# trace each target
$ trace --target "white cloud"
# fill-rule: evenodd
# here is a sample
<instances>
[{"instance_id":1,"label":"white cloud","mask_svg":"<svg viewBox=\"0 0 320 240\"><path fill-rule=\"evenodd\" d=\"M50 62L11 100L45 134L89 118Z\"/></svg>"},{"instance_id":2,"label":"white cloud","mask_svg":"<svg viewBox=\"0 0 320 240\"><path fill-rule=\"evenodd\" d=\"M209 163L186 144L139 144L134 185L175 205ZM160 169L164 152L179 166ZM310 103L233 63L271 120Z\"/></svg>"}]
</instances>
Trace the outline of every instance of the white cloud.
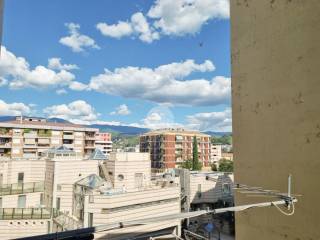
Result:
<instances>
[{"instance_id":1,"label":"white cloud","mask_svg":"<svg viewBox=\"0 0 320 240\"><path fill-rule=\"evenodd\" d=\"M150 27L148 22L145 17L141 12L136 12L138 13L134 13L131 17L131 20L126 22L122 21L120 21L116 24L109 25L106 23L97 23L96 28L105 36L111 37L119 39L126 36L138 36L141 41L149 43L160 38L159 33L155 31L152 27Z\"/></svg>"},{"instance_id":2,"label":"white cloud","mask_svg":"<svg viewBox=\"0 0 320 240\"><path fill-rule=\"evenodd\" d=\"M61 62L61 58L52 58L48 59L48 68L52 69L53 70L68 70L66 71L70 70L79 69L77 65L73 64L62 64Z\"/></svg>"},{"instance_id":3,"label":"white cloud","mask_svg":"<svg viewBox=\"0 0 320 240\"><path fill-rule=\"evenodd\" d=\"M126 104L123 104L119 106L116 109L116 111L111 112L110 115L129 115L131 112Z\"/></svg>"},{"instance_id":4,"label":"white cloud","mask_svg":"<svg viewBox=\"0 0 320 240\"><path fill-rule=\"evenodd\" d=\"M131 21L132 27L138 36L141 41L149 43L154 42L152 41L157 40L160 38L159 33L153 30L149 25L149 24L144 16L141 12L136 12L138 13L133 14L131 18Z\"/></svg>"},{"instance_id":5,"label":"white cloud","mask_svg":"<svg viewBox=\"0 0 320 240\"><path fill-rule=\"evenodd\" d=\"M71 90L78 91L89 90L87 85L77 81L72 81L69 85L69 87Z\"/></svg>"},{"instance_id":6,"label":"white cloud","mask_svg":"<svg viewBox=\"0 0 320 240\"><path fill-rule=\"evenodd\" d=\"M163 65L153 69L149 68L130 67L121 68L117 68L113 71L105 70L105 72L97 76L92 77L89 84L90 89L108 94L131 98L139 98L159 103L181 105L203 106L227 103L230 99L231 91L231 82L230 78L219 76L215 77L210 80L200 79L185 80L185 78L195 71L203 72L213 71L215 68L211 61L208 60L201 64L197 64L192 60L188 60L180 63L172 63L167 65Z\"/></svg>"},{"instance_id":7,"label":"white cloud","mask_svg":"<svg viewBox=\"0 0 320 240\"><path fill-rule=\"evenodd\" d=\"M130 36L133 32L133 30L130 23L121 21L120 21L116 24L109 25L105 23L98 23L96 26L97 29L104 35L109 37L118 38L118 39L125 36Z\"/></svg>"},{"instance_id":8,"label":"white cloud","mask_svg":"<svg viewBox=\"0 0 320 240\"><path fill-rule=\"evenodd\" d=\"M187 34L194 34L200 31L202 26L212 19L225 19L229 18L229 0L161 0L157 0L153 6L150 9L147 15L151 18L155 19L154 26L162 31L160 32L167 35L174 35L181 36Z\"/></svg>"},{"instance_id":9,"label":"white cloud","mask_svg":"<svg viewBox=\"0 0 320 240\"><path fill-rule=\"evenodd\" d=\"M0 87L4 86L8 84L8 80L2 77L0 77Z\"/></svg>"},{"instance_id":10,"label":"white cloud","mask_svg":"<svg viewBox=\"0 0 320 240\"><path fill-rule=\"evenodd\" d=\"M231 131L232 129L232 121L231 110L232 109L228 108L221 112L209 112L199 113L192 115L187 116L187 120L188 124L187 125L189 128L198 130L203 131L209 131L207 130L216 131Z\"/></svg>"},{"instance_id":11,"label":"white cloud","mask_svg":"<svg viewBox=\"0 0 320 240\"><path fill-rule=\"evenodd\" d=\"M33 105L27 105L23 103L15 103L17 102L11 103L7 103L2 100L0 100L0 115L7 115L12 116L23 115L27 115L31 113Z\"/></svg>"},{"instance_id":12,"label":"white cloud","mask_svg":"<svg viewBox=\"0 0 320 240\"><path fill-rule=\"evenodd\" d=\"M0 69L0 78L5 79L2 84L6 84L8 82L10 88L15 89L23 88L27 87L40 88L46 88L52 86L61 86L68 85L75 77L73 74L65 70L55 71L40 65L35 67L34 69L30 69L29 63L22 57L17 57L12 53L2 46L1 48Z\"/></svg>"},{"instance_id":13,"label":"white cloud","mask_svg":"<svg viewBox=\"0 0 320 240\"><path fill-rule=\"evenodd\" d=\"M63 89L58 89L56 90L56 94L61 95L67 94L67 91L66 90L62 88Z\"/></svg>"},{"instance_id":14,"label":"white cloud","mask_svg":"<svg viewBox=\"0 0 320 240\"><path fill-rule=\"evenodd\" d=\"M60 118L79 124L89 124L93 122L97 121L98 118L100 114L96 112L94 108L89 104L86 102L82 100L78 100L72 102L68 104L55 105L47 107L42 111L50 118Z\"/></svg>"},{"instance_id":15,"label":"white cloud","mask_svg":"<svg viewBox=\"0 0 320 240\"><path fill-rule=\"evenodd\" d=\"M79 24L71 23L67 23L64 25L68 28L70 36L67 36L63 37L58 41L62 44L66 46L71 48L73 52L81 52L85 50L85 48L91 48L100 49L100 48L95 42L95 40L90 37L86 35L84 35L79 32L80 26Z\"/></svg>"}]
</instances>

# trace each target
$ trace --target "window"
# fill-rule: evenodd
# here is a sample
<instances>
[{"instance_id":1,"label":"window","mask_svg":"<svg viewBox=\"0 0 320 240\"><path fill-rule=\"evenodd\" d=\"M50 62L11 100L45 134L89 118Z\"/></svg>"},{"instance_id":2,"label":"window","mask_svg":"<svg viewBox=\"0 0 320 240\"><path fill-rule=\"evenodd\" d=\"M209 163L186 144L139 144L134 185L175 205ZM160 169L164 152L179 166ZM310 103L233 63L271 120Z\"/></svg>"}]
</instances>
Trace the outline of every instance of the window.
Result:
<instances>
[{"instance_id":1,"label":"window","mask_svg":"<svg viewBox=\"0 0 320 240\"><path fill-rule=\"evenodd\" d=\"M18 208L25 208L26 206L26 195L22 195L18 196Z\"/></svg>"},{"instance_id":2,"label":"window","mask_svg":"<svg viewBox=\"0 0 320 240\"><path fill-rule=\"evenodd\" d=\"M143 173L135 173L135 187L138 188L142 187L143 185Z\"/></svg>"},{"instance_id":3,"label":"window","mask_svg":"<svg viewBox=\"0 0 320 240\"><path fill-rule=\"evenodd\" d=\"M92 227L93 225L93 213L88 213L88 227Z\"/></svg>"},{"instance_id":4,"label":"window","mask_svg":"<svg viewBox=\"0 0 320 240\"><path fill-rule=\"evenodd\" d=\"M60 197L57 197L56 200L56 209L59 210L60 210L60 207L61 201Z\"/></svg>"},{"instance_id":5,"label":"window","mask_svg":"<svg viewBox=\"0 0 320 240\"><path fill-rule=\"evenodd\" d=\"M2 207L2 198L0 198L0 210Z\"/></svg>"},{"instance_id":6,"label":"window","mask_svg":"<svg viewBox=\"0 0 320 240\"><path fill-rule=\"evenodd\" d=\"M44 195L42 192L40 195L40 205L44 205Z\"/></svg>"},{"instance_id":7,"label":"window","mask_svg":"<svg viewBox=\"0 0 320 240\"><path fill-rule=\"evenodd\" d=\"M89 195L89 203L94 203L94 196L93 195Z\"/></svg>"},{"instance_id":8,"label":"window","mask_svg":"<svg viewBox=\"0 0 320 240\"><path fill-rule=\"evenodd\" d=\"M19 173L18 174L18 184L22 184L24 181L24 174L25 173L21 172Z\"/></svg>"},{"instance_id":9,"label":"window","mask_svg":"<svg viewBox=\"0 0 320 240\"><path fill-rule=\"evenodd\" d=\"M61 191L62 187L60 184L57 184L57 191Z\"/></svg>"},{"instance_id":10,"label":"window","mask_svg":"<svg viewBox=\"0 0 320 240\"><path fill-rule=\"evenodd\" d=\"M231 190L230 185L229 183L225 183L225 185L224 183L222 187L224 188L222 190L224 194L230 194Z\"/></svg>"},{"instance_id":11,"label":"window","mask_svg":"<svg viewBox=\"0 0 320 240\"><path fill-rule=\"evenodd\" d=\"M198 191L197 192L198 198L201 198L202 193L201 192L201 184L198 184Z\"/></svg>"}]
</instances>

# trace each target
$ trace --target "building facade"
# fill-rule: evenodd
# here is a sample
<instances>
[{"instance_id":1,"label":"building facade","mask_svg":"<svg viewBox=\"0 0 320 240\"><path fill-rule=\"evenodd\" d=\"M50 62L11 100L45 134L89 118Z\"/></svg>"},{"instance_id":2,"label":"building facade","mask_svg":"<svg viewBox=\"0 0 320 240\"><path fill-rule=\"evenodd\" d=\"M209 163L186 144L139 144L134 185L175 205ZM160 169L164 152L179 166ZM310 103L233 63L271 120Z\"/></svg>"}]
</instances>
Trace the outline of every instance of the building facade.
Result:
<instances>
[{"instance_id":1,"label":"building facade","mask_svg":"<svg viewBox=\"0 0 320 240\"><path fill-rule=\"evenodd\" d=\"M155 180L151 179L151 165L149 153L112 153L108 160L100 150L95 150L90 156L85 158L80 154L63 146L49 149L39 159L14 159L0 158L0 173L2 177L2 184L0 184L0 239L8 239L38 235L60 231L76 229L104 224L111 224L156 216L162 216L171 213L180 213L180 190L179 181L174 178L169 180L162 178ZM99 233L94 234L97 239L118 239L165 229L175 234L180 235L180 220L164 221L139 226Z\"/></svg>"},{"instance_id":2,"label":"building facade","mask_svg":"<svg viewBox=\"0 0 320 240\"><path fill-rule=\"evenodd\" d=\"M216 144L212 144L211 147L211 152L210 163L212 163L218 165L220 160L222 157L222 145Z\"/></svg>"},{"instance_id":3,"label":"building facade","mask_svg":"<svg viewBox=\"0 0 320 240\"><path fill-rule=\"evenodd\" d=\"M98 129L92 128L88 128L78 125L67 123L61 123L47 122L46 119L40 118L33 118L17 117L15 121L1 122L0 125L0 157L17 158L38 158L42 153L51 148L63 145L64 146L84 156L92 153L95 148L95 135L98 131Z\"/></svg>"},{"instance_id":4,"label":"building facade","mask_svg":"<svg viewBox=\"0 0 320 240\"><path fill-rule=\"evenodd\" d=\"M180 166L178 165L189 159L192 159L193 153L193 140L196 136L198 147L199 161L205 166L209 166L211 147L211 143L210 136L196 131L189 131L182 129L161 129L144 134L140 136L140 152L149 152L151 157L152 167L155 168L174 168Z\"/></svg>"},{"instance_id":5,"label":"building facade","mask_svg":"<svg viewBox=\"0 0 320 240\"><path fill-rule=\"evenodd\" d=\"M112 135L111 133L103 132L97 132L95 136L95 146L96 148L101 150L105 155L109 155L112 150Z\"/></svg>"}]
</instances>

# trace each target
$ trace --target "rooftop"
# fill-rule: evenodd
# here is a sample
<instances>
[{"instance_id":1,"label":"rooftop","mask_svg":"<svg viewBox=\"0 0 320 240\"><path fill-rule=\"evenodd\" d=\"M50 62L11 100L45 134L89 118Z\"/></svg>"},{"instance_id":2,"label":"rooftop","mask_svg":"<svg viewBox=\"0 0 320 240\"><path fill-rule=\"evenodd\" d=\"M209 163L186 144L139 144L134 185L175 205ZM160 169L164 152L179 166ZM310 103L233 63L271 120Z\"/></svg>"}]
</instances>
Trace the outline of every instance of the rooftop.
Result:
<instances>
[{"instance_id":1,"label":"rooftop","mask_svg":"<svg viewBox=\"0 0 320 240\"><path fill-rule=\"evenodd\" d=\"M142 134L142 136L146 135L147 136L153 135L166 134L172 134L189 135L195 135L199 136L200 135L206 137L210 137L210 135L202 133L198 131L192 130L188 130L181 128L162 128L164 129L159 129L148 132L149 133Z\"/></svg>"}]
</instances>

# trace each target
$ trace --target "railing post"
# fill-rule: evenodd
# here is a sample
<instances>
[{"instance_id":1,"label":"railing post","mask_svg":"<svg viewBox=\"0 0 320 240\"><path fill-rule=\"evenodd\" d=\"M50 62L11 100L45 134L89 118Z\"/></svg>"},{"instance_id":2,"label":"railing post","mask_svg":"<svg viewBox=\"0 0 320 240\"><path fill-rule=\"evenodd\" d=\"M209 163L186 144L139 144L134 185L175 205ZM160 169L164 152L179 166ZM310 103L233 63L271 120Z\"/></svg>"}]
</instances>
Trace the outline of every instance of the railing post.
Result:
<instances>
[{"instance_id":1,"label":"railing post","mask_svg":"<svg viewBox=\"0 0 320 240\"><path fill-rule=\"evenodd\" d=\"M13 220L15 209L16 208L13 208L12 214L12 218Z\"/></svg>"},{"instance_id":2,"label":"railing post","mask_svg":"<svg viewBox=\"0 0 320 240\"><path fill-rule=\"evenodd\" d=\"M22 193L24 193L24 183L22 183Z\"/></svg>"},{"instance_id":3,"label":"railing post","mask_svg":"<svg viewBox=\"0 0 320 240\"><path fill-rule=\"evenodd\" d=\"M31 219L33 219L34 213L34 208L32 208L31 211Z\"/></svg>"},{"instance_id":4,"label":"railing post","mask_svg":"<svg viewBox=\"0 0 320 240\"><path fill-rule=\"evenodd\" d=\"M35 192L35 182L33 182L33 191L31 192Z\"/></svg>"},{"instance_id":5,"label":"railing post","mask_svg":"<svg viewBox=\"0 0 320 240\"><path fill-rule=\"evenodd\" d=\"M43 212L43 208L41 208L41 212L40 219L42 219Z\"/></svg>"}]
</instances>

